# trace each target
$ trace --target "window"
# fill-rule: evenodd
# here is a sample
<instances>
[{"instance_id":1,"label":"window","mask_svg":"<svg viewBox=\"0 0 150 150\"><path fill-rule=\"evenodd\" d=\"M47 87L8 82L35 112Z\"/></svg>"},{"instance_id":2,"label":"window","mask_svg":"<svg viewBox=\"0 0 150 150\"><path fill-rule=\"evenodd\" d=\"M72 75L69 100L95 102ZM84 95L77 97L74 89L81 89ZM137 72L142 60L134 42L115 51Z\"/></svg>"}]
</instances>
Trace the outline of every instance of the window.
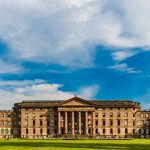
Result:
<instances>
[{"instance_id":1,"label":"window","mask_svg":"<svg viewBox=\"0 0 150 150\"><path fill-rule=\"evenodd\" d=\"M10 117L8 116L10 115L6 114L6 118Z\"/></svg>"},{"instance_id":2,"label":"window","mask_svg":"<svg viewBox=\"0 0 150 150\"><path fill-rule=\"evenodd\" d=\"M133 117L134 119L135 115L133 112Z\"/></svg>"},{"instance_id":3,"label":"window","mask_svg":"<svg viewBox=\"0 0 150 150\"><path fill-rule=\"evenodd\" d=\"M105 126L105 120L103 120L103 126Z\"/></svg>"},{"instance_id":4,"label":"window","mask_svg":"<svg viewBox=\"0 0 150 150\"><path fill-rule=\"evenodd\" d=\"M125 112L124 116L127 117L128 117L128 112Z\"/></svg>"},{"instance_id":5,"label":"window","mask_svg":"<svg viewBox=\"0 0 150 150\"><path fill-rule=\"evenodd\" d=\"M120 126L120 120L117 120L117 125Z\"/></svg>"},{"instance_id":6,"label":"window","mask_svg":"<svg viewBox=\"0 0 150 150\"><path fill-rule=\"evenodd\" d=\"M6 126L9 126L9 122L6 122Z\"/></svg>"},{"instance_id":7,"label":"window","mask_svg":"<svg viewBox=\"0 0 150 150\"><path fill-rule=\"evenodd\" d=\"M133 129L133 134L135 134L135 129Z\"/></svg>"},{"instance_id":8,"label":"window","mask_svg":"<svg viewBox=\"0 0 150 150\"><path fill-rule=\"evenodd\" d=\"M95 132L96 132L97 135L98 133L98 129L97 127Z\"/></svg>"},{"instance_id":9,"label":"window","mask_svg":"<svg viewBox=\"0 0 150 150\"><path fill-rule=\"evenodd\" d=\"M50 117L50 113L47 113L47 117Z\"/></svg>"},{"instance_id":10,"label":"window","mask_svg":"<svg viewBox=\"0 0 150 150\"><path fill-rule=\"evenodd\" d=\"M120 117L120 112L117 112L117 117Z\"/></svg>"},{"instance_id":11,"label":"window","mask_svg":"<svg viewBox=\"0 0 150 150\"><path fill-rule=\"evenodd\" d=\"M133 126L135 126L135 121L133 119Z\"/></svg>"},{"instance_id":12,"label":"window","mask_svg":"<svg viewBox=\"0 0 150 150\"><path fill-rule=\"evenodd\" d=\"M104 112L103 111L102 116L105 117L106 113Z\"/></svg>"},{"instance_id":13,"label":"window","mask_svg":"<svg viewBox=\"0 0 150 150\"><path fill-rule=\"evenodd\" d=\"M103 128L102 132L103 130L103 134L105 134L105 128Z\"/></svg>"},{"instance_id":14,"label":"window","mask_svg":"<svg viewBox=\"0 0 150 150\"><path fill-rule=\"evenodd\" d=\"M25 126L28 126L28 120L25 120Z\"/></svg>"},{"instance_id":15,"label":"window","mask_svg":"<svg viewBox=\"0 0 150 150\"><path fill-rule=\"evenodd\" d=\"M98 113L95 113L95 117L98 117Z\"/></svg>"},{"instance_id":16,"label":"window","mask_svg":"<svg viewBox=\"0 0 150 150\"><path fill-rule=\"evenodd\" d=\"M141 123L142 127L144 124L144 120L142 120Z\"/></svg>"},{"instance_id":17,"label":"window","mask_svg":"<svg viewBox=\"0 0 150 150\"><path fill-rule=\"evenodd\" d=\"M128 124L128 120L124 120L124 125L127 126Z\"/></svg>"},{"instance_id":18,"label":"window","mask_svg":"<svg viewBox=\"0 0 150 150\"><path fill-rule=\"evenodd\" d=\"M18 125L21 125L21 121L18 121Z\"/></svg>"},{"instance_id":19,"label":"window","mask_svg":"<svg viewBox=\"0 0 150 150\"><path fill-rule=\"evenodd\" d=\"M28 113L25 113L25 117L28 118Z\"/></svg>"},{"instance_id":20,"label":"window","mask_svg":"<svg viewBox=\"0 0 150 150\"><path fill-rule=\"evenodd\" d=\"M125 128L125 134L128 134L128 130L129 129Z\"/></svg>"},{"instance_id":21,"label":"window","mask_svg":"<svg viewBox=\"0 0 150 150\"><path fill-rule=\"evenodd\" d=\"M113 117L113 112L110 112L110 117Z\"/></svg>"},{"instance_id":22,"label":"window","mask_svg":"<svg viewBox=\"0 0 150 150\"><path fill-rule=\"evenodd\" d=\"M40 126L42 126L43 122L44 121L40 120Z\"/></svg>"},{"instance_id":23,"label":"window","mask_svg":"<svg viewBox=\"0 0 150 150\"><path fill-rule=\"evenodd\" d=\"M1 114L1 118L4 118L4 114Z\"/></svg>"},{"instance_id":24,"label":"window","mask_svg":"<svg viewBox=\"0 0 150 150\"><path fill-rule=\"evenodd\" d=\"M32 117L35 118L35 113L34 114L33 112Z\"/></svg>"},{"instance_id":25,"label":"window","mask_svg":"<svg viewBox=\"0 0 150 150\"><path fill-rule=\"evenodd\" d=\"M43 132L43 129L40 129L40 134L44 133Z\"/></svg>"},{"instance_id":26,"label":"window","mask_svg":"<svg viewBox=\"0 0 150 150\"><path fill-rule=\"evenodd\" d=\"M50 121L48 119L47 124L48 127L50 125Z\"/></svg>"},{"instance_id":27,"label":"window","mask_svg":"<svg viewBox=\"0 0 150 150\"><path fill-rule=\"evenodd\" d=\"M113 120L110 120L110 126L113 126Z\"/></svg>"},{"instance_id":28,"label":"window","mask_svg":"<svg viewBox=\"0 0 150 150\"><path fill-rule=\"evenodd\" d=\"M98 120L95 120L95 125L98 126Z\"/></svg>"},{"instance_id":29,"label":"window","mask_svg":"<svg viewBox=\"0 0 150 150\"><path fill-rule=\"evenodd\" d=\"M40 113L40 118L44 116L42 115L44 114Z\"/></svg>"},{"instance_id":30,"label":"window","mask_svg":"<svg viewBox=\"0 0 150 150\"><path fill-rule=\"evenodd\" d=\"M34 127L33 132L33 134L36 134L36 131Z\"/></svg>"},{"instance_id":31,"label":"window","mask_svg":"<svg viewBox=\"0 0 150 150\"><path fill-rule=\"evenodd\" d=\"M29 129L26 128L26 134L30 133L29 132Z\"/></svg>"},{"instance_id":32,"label":"window","mask_svg":"<svg viewBox=\"0 0 150 150\"><path fill-rule=\"evenodd\" d=\"M50 129L48 127L47 132L48 136L50 133Z\"/></svg>"},{"instance_id":33,"label":"window","mask_svg":"<svg viewBox=\"0 0 150 150\"><path fill-rule=\"evenodd\" d=\"M142 119L144 116L143 112L141 115Z\"/></svg>"},{"instance_id":34,"label":"window","mask_svg":"<svg viewBox=\"0 0 150 150\"><path fill-rule=\"evenodd\" d=\"M35 126L35 120L33 120L33 126Z\"/></svg>"},{"instance_id":35,"label":"window","mask_svg":"<svg viewBox=\"0 0 150 150\"><path fill-rule=\"evenodd\" d=\"M120 134L120 128L118 128L118 134Z\"/></svg>"},{"instance_id":36,"label":"window","mask_svg":"<svg viewBox=\"0 0 150 150\"><path fill-rule=\"evenodd\" d=\"M111 127L110 132L110 134L113 134L113 129Z\"/></svg>"}]
</instances>

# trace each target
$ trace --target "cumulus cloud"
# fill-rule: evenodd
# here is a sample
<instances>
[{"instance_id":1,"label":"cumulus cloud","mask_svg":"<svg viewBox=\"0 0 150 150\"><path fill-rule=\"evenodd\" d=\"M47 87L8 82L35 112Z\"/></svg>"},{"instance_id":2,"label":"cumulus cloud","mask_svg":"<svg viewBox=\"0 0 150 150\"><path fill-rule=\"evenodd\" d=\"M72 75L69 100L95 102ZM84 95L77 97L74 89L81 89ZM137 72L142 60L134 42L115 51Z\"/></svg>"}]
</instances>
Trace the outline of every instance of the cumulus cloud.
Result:
<instances>
[{"instance_id":1,"label":"cumulus cloud","mask_svg":"<svg viewBox=\"0 0 150 150\"><path fill-rule=\"evenodd\" d=\"M4 0L0 0L0 18L1 22L0 27L0 38L7 43L10 49L9 56L15 59L53 63L66 66L81 67L89 67L93 66L94 49L96 45L102 45L112 47L116 47L117 49L150 46L150 33L149 29L150 23L149 19L150 12L149 8L150 4L149 0L138 0L134 1L126 0L77 0Z\"/></svg>"},{"instance_id":2,"label":"cumulus cloud","mask_svg":"<svg viewBox=\"0 0 150 150\"><path fill-rule=\"evenodd\" d=\"M37 79L35 80L16 81L0 81L0 107L3 109L11 109L11 108L15 102L20 102L23 100L63 100L68 99L74 96L75 93L77 93L77 95L83 97L81 98L89 99L93 97L97 94L98 90L98 86L94 85L81 87L76 91L78 92L67 92L60 89L63 85L54 83L55 84L50 84L43 80Z\"/></svg>"},{"instance_id":3,"label":"cumulus cloud","mask_svg":"<svg viewBox=\"0 0 150 150\"><path fill-rule=\"evenodd\" d=\"M140 70L136 70L133 68L127 67L129 66L125 63L120 63L122 64L116 64L112 66L107 67L110 69L115 69L115 70L129 73L141 73L141 71Z\"/></svg>"}]
</instances>

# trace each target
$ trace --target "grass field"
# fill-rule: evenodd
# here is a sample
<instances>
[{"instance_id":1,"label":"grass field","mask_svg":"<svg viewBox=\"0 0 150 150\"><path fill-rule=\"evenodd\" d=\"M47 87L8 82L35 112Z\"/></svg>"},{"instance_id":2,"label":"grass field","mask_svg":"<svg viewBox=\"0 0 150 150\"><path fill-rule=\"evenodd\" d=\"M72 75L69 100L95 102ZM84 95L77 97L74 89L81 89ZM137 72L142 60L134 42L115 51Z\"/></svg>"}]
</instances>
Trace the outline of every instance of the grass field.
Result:
<instances>
[{"instance_id":1,"label":"grass field","mask_svg":"<svg viewBox=\"0 0 150 150\"><path fill-rule=\"evenodd\" d=\"M6 139L0 139L0 150L41 150L71 150L69 149L76 150L117 150L150 150L150 139L140 139L122 140L57 140L31 140L15 139L11 139L7 141Z\"/></svg>"}]
</instances>

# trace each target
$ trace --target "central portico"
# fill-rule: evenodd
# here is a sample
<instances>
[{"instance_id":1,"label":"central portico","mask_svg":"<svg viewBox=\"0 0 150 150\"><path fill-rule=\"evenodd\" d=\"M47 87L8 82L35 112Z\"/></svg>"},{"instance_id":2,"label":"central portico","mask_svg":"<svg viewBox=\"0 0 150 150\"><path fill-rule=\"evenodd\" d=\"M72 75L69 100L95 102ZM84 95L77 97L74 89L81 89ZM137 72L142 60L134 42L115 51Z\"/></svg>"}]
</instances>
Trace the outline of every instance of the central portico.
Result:
<instances>
[{"instance_id":1,"label":"central portico","mask_svg":"<svg viewBox=\"0 0 150 150\"><path fill-rule=\"evenodd\" d=\"M68 134L72 135L77 134L81 135L90 134L94 134L94 123L95 109L92 103L88 101L87 101L75 96L75 97L72 98L61 103L58 108L58 133L59 135Z\"/></svg>"}]
</instances>

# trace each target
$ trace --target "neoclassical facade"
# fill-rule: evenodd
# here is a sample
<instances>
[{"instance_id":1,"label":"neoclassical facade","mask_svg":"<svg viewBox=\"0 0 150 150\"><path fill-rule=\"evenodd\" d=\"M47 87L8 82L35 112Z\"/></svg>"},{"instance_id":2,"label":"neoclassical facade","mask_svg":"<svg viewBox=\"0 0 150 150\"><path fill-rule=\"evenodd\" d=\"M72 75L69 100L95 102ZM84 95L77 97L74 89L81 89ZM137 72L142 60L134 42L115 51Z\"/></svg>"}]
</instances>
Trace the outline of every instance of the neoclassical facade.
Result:
<instances>
[{"instance_id":1,"label":"neoclassical facade","mask_svg":"<svg viewBox=\"0 0 150 150\"><path fill-rule=\"evenodd\" d=\"M150 138L150 110L141 110L140 103L131 101L121 100L113 100L109 101L107 100L103 101L99 100L85 100L75 96L75 97L67 100L53 101L23 101L20 103L15 103L12 111L0 111L0 118L0 122L4 121L0 126L0 134L1 137L9 136L25 138L40 138L63 137L77 137L75 136L84 137L110 138L129 137L141 137ZM9 122L9 134L4 133L8 127L6 127L6 121ZM6 117L1 117L1 116L6 116L7 114L8 118L4 119Z\"/></svg>"}]
</instances>

